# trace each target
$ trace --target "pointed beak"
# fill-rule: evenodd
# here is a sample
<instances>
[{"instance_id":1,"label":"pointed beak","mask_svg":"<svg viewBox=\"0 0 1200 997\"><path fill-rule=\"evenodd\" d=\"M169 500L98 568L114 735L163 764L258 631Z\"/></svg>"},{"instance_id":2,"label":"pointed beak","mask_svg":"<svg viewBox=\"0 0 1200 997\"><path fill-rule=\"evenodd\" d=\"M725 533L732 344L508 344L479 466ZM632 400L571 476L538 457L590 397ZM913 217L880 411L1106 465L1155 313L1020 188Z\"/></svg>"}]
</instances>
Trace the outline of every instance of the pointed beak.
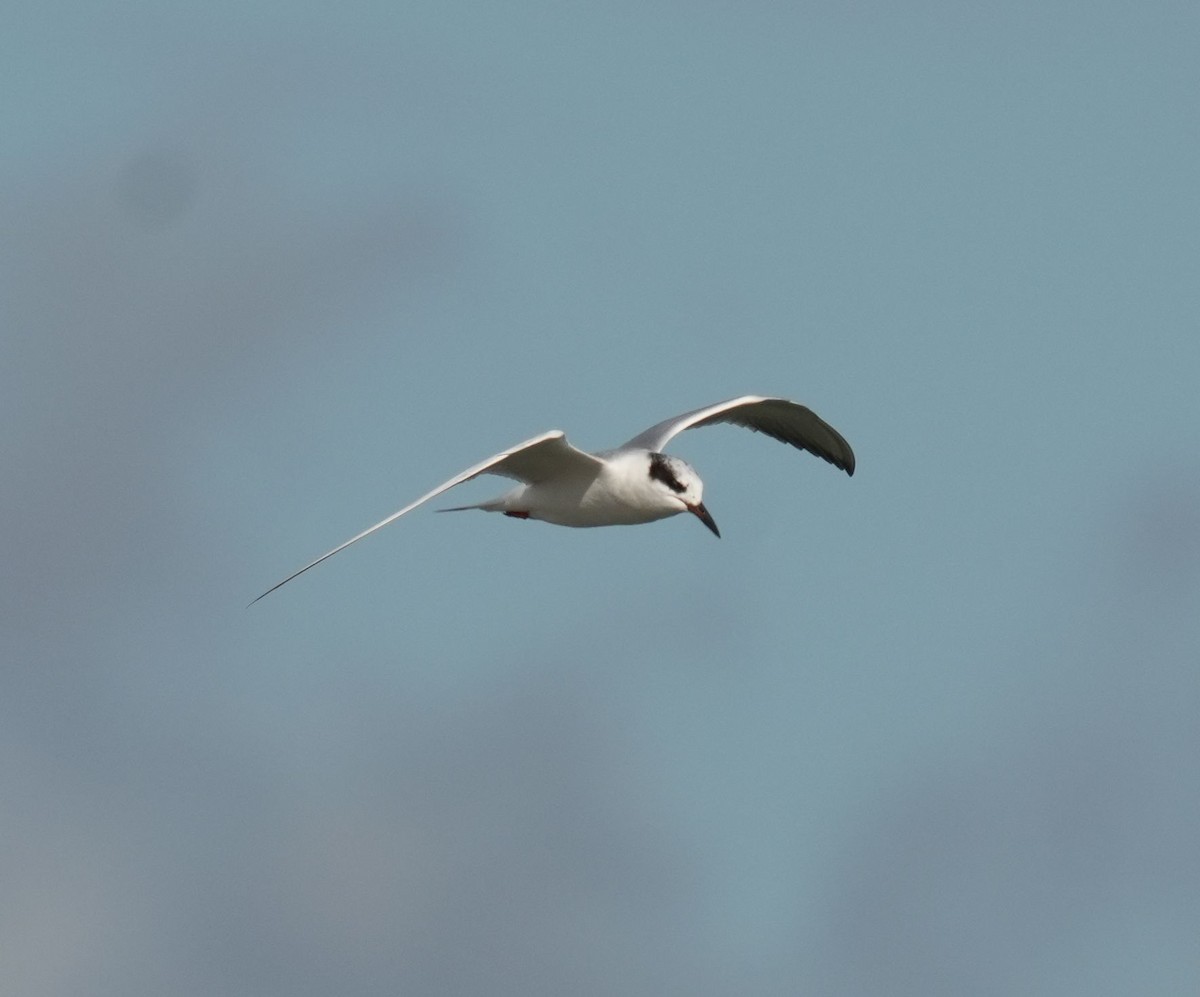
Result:
<instances>
[{"instance_id":1,"label":"pointed beak","mask_svg":"<svg viewBox=\"0 0 1200 997\"><path fill-rule=\"evenodd\" d=\"M708 528L720 539L720 534L717 525L702 502L696 504L687 506L688 510L698 517L704 525Z\"/></svg>"}]
</instances>

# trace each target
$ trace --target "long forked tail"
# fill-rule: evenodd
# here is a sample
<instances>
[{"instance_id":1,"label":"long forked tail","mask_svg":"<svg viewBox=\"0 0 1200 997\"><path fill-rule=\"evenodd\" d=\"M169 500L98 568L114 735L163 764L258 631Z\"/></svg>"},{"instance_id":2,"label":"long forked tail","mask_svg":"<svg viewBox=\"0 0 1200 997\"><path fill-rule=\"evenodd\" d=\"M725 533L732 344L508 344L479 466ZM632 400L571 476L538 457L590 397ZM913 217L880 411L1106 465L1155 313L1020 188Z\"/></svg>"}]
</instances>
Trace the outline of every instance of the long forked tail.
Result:
<instances>
[{"instance_id":1,"label":"long forked tail","mask_svg":"<svg viewBox=\"0 0 1200 997\"><path fill-rule=\"evenodd\" d=\"M503 499L499 498L485 502L455 507L443 508L435 510L437 512L452 512L473 510L492 511L504 511Z\"/></svg>"}]
</instances>

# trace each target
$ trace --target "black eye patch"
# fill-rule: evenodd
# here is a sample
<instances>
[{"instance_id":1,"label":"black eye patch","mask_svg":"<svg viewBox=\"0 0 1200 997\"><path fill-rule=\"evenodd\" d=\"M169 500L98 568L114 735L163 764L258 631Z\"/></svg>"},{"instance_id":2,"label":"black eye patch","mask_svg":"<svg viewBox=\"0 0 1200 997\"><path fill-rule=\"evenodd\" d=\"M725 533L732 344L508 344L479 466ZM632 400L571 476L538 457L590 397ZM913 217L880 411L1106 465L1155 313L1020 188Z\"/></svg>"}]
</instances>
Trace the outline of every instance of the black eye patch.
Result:
<instances>
[{"instance_id":1,"label":"black eye patch","mask_svg":"<svg viewBox=\"0 0 1200 997\"><path fill-rule=\"evenodd\" d=\"M661 453L653 452L650 456L649 476L661 482L676 493L683 493L687 489L675 475L669 459Z\"/></svg>"}]
</instances>

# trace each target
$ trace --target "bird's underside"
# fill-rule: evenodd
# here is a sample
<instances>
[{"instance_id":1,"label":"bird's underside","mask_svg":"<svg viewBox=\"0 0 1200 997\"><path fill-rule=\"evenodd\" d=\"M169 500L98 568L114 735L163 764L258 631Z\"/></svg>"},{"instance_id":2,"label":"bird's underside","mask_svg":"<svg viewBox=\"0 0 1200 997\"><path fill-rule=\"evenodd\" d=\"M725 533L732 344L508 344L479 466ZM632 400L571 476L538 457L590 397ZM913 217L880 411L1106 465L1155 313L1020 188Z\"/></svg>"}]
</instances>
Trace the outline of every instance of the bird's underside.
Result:
<instances>
[{"instance_id":1,"label":"bird's underside","mask_svg":"<svg viewBox=\"0 0 1200 997\"><path fill-rule=\"evenodd\" d=\"M720 535L699 498L703 485L688 464L661 453L671 439L686 429L727 423L760 432L819 457L853 476L855 465L854 452L840 433L805 406L779 398L743 396L670 418L651 427L614 450L594 454L576 449L559 430L549 431L481 461L304 566L253 600L257 601L337 553L457 485L484 474L507 477L520 483L511 492L487 502L445 510L482 509L569 526L623 525L650 522L685 511L695 512L716 535Z\"/></svg>"}]
</instances>

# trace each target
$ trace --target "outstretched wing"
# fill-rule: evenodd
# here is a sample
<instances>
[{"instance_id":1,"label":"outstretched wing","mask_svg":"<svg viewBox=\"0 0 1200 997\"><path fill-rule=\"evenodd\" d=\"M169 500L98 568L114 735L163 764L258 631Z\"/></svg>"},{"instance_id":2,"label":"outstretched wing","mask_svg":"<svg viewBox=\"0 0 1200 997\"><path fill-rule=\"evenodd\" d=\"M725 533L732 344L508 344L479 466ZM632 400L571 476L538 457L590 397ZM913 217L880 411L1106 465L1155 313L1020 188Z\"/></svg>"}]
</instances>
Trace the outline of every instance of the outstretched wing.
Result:
<instances>
[{"instance_id":1,"label":"outstretched wing","mask_svg":"<svg viewBox=\"0 0 1200 997\"><path fill-rule=\"evenodd\" d=\"M555 477L586 473L595 474L603 462L598 458L575 448L567 442L563 432L557 430L547 432L499 453L465 470L389 516L314 560L255 598L250 605L330 557L453 487L483 474L494 474L533 484Z\"/></svg>"},{"instance_id":2,"label":"outstretched wing","mask_svg":"<svg viewBox=\"0 0 1200 997\"><path fill-rule=\"evenodd\" d=\"M620 449L643 449L660 452L670 439L686 429L723 423L729 423L767 434L780 441L810 452L852 475L855 467L855 458L850 445L837 431L805 406L783 399L747 395L705 407L664 421L646 430L623 445Z\"/></svg>"}]
</instances>

